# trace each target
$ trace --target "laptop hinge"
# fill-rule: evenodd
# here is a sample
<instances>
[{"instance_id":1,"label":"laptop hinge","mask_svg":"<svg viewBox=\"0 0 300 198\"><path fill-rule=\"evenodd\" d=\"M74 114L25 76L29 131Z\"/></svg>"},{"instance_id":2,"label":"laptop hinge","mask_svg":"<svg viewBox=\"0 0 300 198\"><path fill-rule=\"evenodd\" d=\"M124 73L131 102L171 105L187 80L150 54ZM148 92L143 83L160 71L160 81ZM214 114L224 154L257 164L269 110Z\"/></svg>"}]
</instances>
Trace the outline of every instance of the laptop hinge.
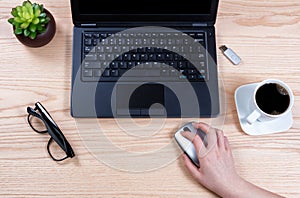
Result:
<instances>
[{"instance_id":1,"label":"laptop hinge","mask_svg":"<svg viewBox=\"0 0 300 198\"><path fill-rule=\"evenodd\" d=\"M207 27L208 25L209 24L201 23L193 23L192 26L195 27Z\"/></svg>"},{"instance_id":2,"label":"laptop hinge","mask_svg":"<svg viewBox=\"0 0 300 198\"><path fill-rule=\"evenodd\" d=\"M96 24L81 24L81 26L86 27L96 27Z\"/></svg>"}]
</instances>

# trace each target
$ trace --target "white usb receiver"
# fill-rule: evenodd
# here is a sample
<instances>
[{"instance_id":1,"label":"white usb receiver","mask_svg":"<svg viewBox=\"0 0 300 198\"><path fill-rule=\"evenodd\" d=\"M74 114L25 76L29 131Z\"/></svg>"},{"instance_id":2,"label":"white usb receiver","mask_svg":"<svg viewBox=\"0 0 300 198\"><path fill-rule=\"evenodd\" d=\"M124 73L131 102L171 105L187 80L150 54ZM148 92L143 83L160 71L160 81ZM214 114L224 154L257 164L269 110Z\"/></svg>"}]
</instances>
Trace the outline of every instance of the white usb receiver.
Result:
<instances>
[{"instance_id":1,"label":"white usb receiver","mask_svg":"<svg viewBox=\"0 0 300 198\"><path fill-rule=\"evenodd\" d=\"M234 65L238 65L241 61L240 57L231 49L226 47L227 46L223 45L219 47L219 48L223 53Z\"/></svg>"}]
</instances>

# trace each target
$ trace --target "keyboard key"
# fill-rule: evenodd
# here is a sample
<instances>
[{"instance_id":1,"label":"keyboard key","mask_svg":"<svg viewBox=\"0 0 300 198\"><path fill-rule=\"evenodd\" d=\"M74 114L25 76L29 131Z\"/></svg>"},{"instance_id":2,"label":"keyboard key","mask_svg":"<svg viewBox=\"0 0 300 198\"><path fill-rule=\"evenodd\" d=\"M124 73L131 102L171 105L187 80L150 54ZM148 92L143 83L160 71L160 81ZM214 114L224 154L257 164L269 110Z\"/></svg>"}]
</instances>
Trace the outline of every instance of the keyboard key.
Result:
<instances>
[{"instance_id":1,"label":"keyboard key","mask_svg":"<svg viewBox=\"0 0 300 198\"><path fill-rule=\"evenodd\" d=\"M101 61L105 61L105 59L106 61L105 54L99 54L99 60Z\"/></svg>"},{"instance_id":2,"label":"keyboard key","mask_svg":"<svg viewBox=\"0 0 300 198\"><path fill-rule=\"evenodd\" d=\"M180 55L176 53L175 55L174 53L174 60L177 61L182 60L182 59L181 55Z\"/></svg>"},{"instance_id":3,"label":"keyboard key","mask_svg":"<svg viewBox=\"0 0 300 198\"><path fill-rule=\"evenodd\" d=\"M130 69L132 70L127 71L126 76L141 77L145 76L148 77L159 77L160 75L160 70L148 70L144 69L146 70L134 69Z\"/></svg>"},{"instance_id":4,"label":"keyboard key","mask_svg":"<svg viewBox=\"0 0 300 198\"><path fill-rule=\"evenodd\" d=\"M86 54L85 56L85 60L91 60L96 61L97 59L97 55L95 54Z\"/></svg>"},{"instance_id":5,"label":"keyboard key","mask_svg":"<svg viewBox=\"0 0 300 198\"><path fill-rule=\"evenodd\" d=\"M197 71L193 69L189 69L187 73L190 74L196 74L197 72Z\"/></svg>"},{"instance_id":6,"label":"keyboard key","mask_svg":"<svg viewBox=\"0 0 300 198\"><path fill-rule=\"evenodd\" d=\"M84 36L86 38L92 38L92 34L90 33L85 33Z\"/></svg>"},{"instance_id":7,"label":"keyboard key","mask_svg":"<svg viewBox=\"0 0 300 198\"><path fill-rule=\"evenodd\" d=\"M196 75L189 75L188 78L190 80L196 80Z\"/></svg>"},{"instance_id":8,"label":"keyboard key","mask_svg":"<svg viewBox=\"0 0 300 198\"><path fill-rule=\"evenodd\" d=\"M142 54L141 53L140 58L142 61L147 61L148 59L148 55L146 54Z\"/></svg>"},{"instance_id":9,"label":"keyboard key","mask_svg":"<svg viewBox=\"0 0 300 198\"><path fill-rule=\"evenodd\" d=\"M164 54L157 54L157 60L165 60L165 58Z\"/></svg>"},{"instance_id":10,"label":"keyboard key","mask_svg":"<svg viewBox=\"0 0 300 198\"><path fill-rule=\"evenodd\" d=\"M173 60L173 55L171 54L165 54L165 59L168 61Z\"/></svg>"},{"instance_id":11,"label":"keyboard key","mask_svg":"<svg viewBox=\"0 0 300 198\"><path fill-rule=\"evenodd\" d=\"M187 66L187 62L178 62L178 68L181 69L185 69Z\"/></svg>"},{"instance_id":12,"label":"keyboard key","mask_svg":"<svg viewBox=\"0 0 300 198\"><path fill-rule=\"evenodd\" d=\"M149 57L149 61L153 61L157 60L156 57L156 55L154 54L149 54L148 59Z\"/></svg>"},{"instance_id":13,"label":"keyboard key","mask_svg":"<svg viewBox=\"0 0 300 198\"><path fill-rule=\"evenodd\" d=\"M168 62L167 64L172 67L175 68L177 68L177 62Z\"/></svg>"},{"instance_id":14,"label":"keyboard key","mask_svg":"<svg viewBox=\"0 0 300 198\"><path fill-rule=\"evenodd\" d=\"M146 51L146 49L142 47L141 48L137 48L137 52L140 53L145 53Z\"/></svg>"},{"instance_id":15,"label":"keyboard key","mask_svg":"<svg viewBox=\"0 0 300 198\"><path fill-rule=\"evenodd\" d=\"M131 59L131 54L127 54L127 53L123 55L123 60L128 61L132 60Z\"/></svg>"},{"instance_id":16,"label":"keyboard key","mask_svg":"<svg viewBox=\"0 0 300 198\"><path fill-rule=\"evenodd\" d=\"M101 68L100 63L101 62L97 62L91 61L93 62L89 61L84 61L84 63L83 64L85 69L100 68Z\"/></svg>"},{"instance_id":17,"label":"keyboard key","mask_svg":"<svg viewBox=\"0 0 300 198\"><path fill-rule=\"evenodd\" d=\"M129 69L135 66L136 64L133 62L127 62L127 66Z\"/></svg>"},{"instance_id":18,"label":"keyboard key","mask_svg":"<svg viewBox=\"0 0 300 198\"><path fill-rule=\"evenodd\" d=\"M110 75L110 71L111 70L105 69L102 75L104 76L102 77L109 77Z\"/></svg>"},{"instance_id":19,"label":"keyboard key","mask_svg":"<svg viewBox=\"0 0 300 198\"><path fill-rule=\"evenodd\" d=\"M161 76L169 76L169 70L164 69L162 70L161 71Z\"/></svg>"},{"instance_id":20,"label":"keyboard key","mask_svg":"<svg viewBox=\"0 0 300 198\"><path fill-rule=\"evenodd\" d=\"M92 39L84 39L84 44L87 46L91 46L92 44Z\"/></svg>"},{"instance_id":21,"label":"keyboard key","mask_svg":"<svg viewBox=\"0 0 300 198\"><path fill-rule=\"evenodd\" d=\"M204 33L196 33L195 39L196 38L200 38L204 37Z\"/></svg>"},{"instance_id":22,"label":"keyboard key","mask_svg":"<svg viewBox=\"0 0 300 198\"><path fill-rule=\"evenodd\" d=\"M107 36L107 34L105 33L101 33L100 36L101 38L105 39Z\"/></svg>"},{"instance_id":23,"label":"keyboard key","mask_svg":"<svg viewBox=\"0 0 300 198\"><path fill-rule=\"evenodd\" d=\"M154 52L154 48L150 47L146 47L146 52L149 53L153 53Z\"/></svg>"},{"instance_id":24,"label":"keyboard key","mask_svg":"<svg viewBox=\"0 0 300 198\"><path fill-rule=\"evenodd\" d=\"M123 69L127 69L127 63L125 62L118 62L119 68Z\"/></svg>"},{"instance_id":25,"label":"keyboard key","mask_svg":"<svg viewBox=\"0 0 300 198\"><path fill-rule=\"evenodd\" d=\"M100 39L100 34L99 33L95 33L94 32L93 37L98 39L99 37Z\"/></svg>"},{"instance_id":26,"label":"keyboard key","mask_svg":"<svg viewBox=\"0 0 300 198\"><path fill-rule=\"evenodd\" d=\"M131 56L133 61L139 61L140 59L140 58L139 54L132 54Z\"/></svg>"},{"instance_id":27,"label":"keyboard key","mask_svg":"<svg viewBox=\"0 0 300 198\"><path fill-rule=\"evenodd\" d=\"M93 72L95 77L101 77L102 74L102 70L100 69L94 69Z\"/></svg>"},{"instance_id":28,"label":"keyboard key","mask_svg":"<svg viewBox=\"0 0 300 198\"><path fill-rule=\"evenodd\" d=\"M110 68L114 69L118 69L119 64L118 66L119 63L115 61L113 61L112 63L111 61Z\"/></svg>"},{"instance_id":29,"label":"keyboard key","mask_svg":"<svg viewBox=\"0 0 300 198\"><path fill-rule=\"evenodd\" d=\"M205 79L205 75L198 75L197 78L199 79L203 79L201 80Z\"/></svg>"},{"instance_id":30,"label":"keyboard key","mask_svg":"<svg viewBox=\"0 0 300 198\"><path fill-rule=\"evenodd\" d=\"M98 45L99 41L99 39L93 39L92 42L93 46L94 46Z\"/></svg>"},{"instance_id":31,"label":"keyboard key","mask_svg":"<svg viewBox=\"0 0 300 198\"><path fill-rule=\"evenodd\" d=\"M84 47L84 52L87 53L92 52L90 53L95 53L96 52L95 47L91 47L88 46Z\"/></svg>"},{"instance_id":32,"label":"keyboard key","mask_svg":"<svg viewBox=\"0 0 300 198\"><path fill-rule=\"evenodd\" d=\"M86 77L92 77L93 76L93 72L92 69L84 69L83 72L83 76Z\"/></svg>"},{"instance_id":33,"label":"keyboard key","mask_svg":"<svg viewBox=\"0 0 300 198\"><path fill-rule=\"evenodd\" d=\"M119 74L118 70L111 70L111 76L114 77L118 77L119 75Z\"/></svg>"},{"instance_id":34,"label":"keyboard key","mask_svg":"<svg viewBox=\"0 0 300 198\"><path fill-rule=\"evenodd\" d=\"M178 71L176 69L172 69L170 72L170 76L178 76Z\"/></svg>"}]
</instances>

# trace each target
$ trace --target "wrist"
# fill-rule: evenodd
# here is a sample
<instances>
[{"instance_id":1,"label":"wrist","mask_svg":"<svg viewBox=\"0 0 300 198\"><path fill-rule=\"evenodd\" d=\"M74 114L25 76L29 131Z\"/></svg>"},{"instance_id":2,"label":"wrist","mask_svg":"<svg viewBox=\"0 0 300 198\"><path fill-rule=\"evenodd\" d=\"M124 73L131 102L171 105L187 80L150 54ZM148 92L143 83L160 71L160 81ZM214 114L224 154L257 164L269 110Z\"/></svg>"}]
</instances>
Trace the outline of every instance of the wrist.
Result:
<instances>
[{"instance_id":1,"label":"wrist","mask_svg":"<svg viewBox=\"0 0 300 198\"><path fill-rule=\"evenodd\" d=\"M223 186L223 187L218 194L219 195L222 197L239 198L245 193L244 190L247 189L248 182L247 182L242 178L238 175L237 175L229 180L228 180L227 184Z\"/></svg>"}]
</instances>

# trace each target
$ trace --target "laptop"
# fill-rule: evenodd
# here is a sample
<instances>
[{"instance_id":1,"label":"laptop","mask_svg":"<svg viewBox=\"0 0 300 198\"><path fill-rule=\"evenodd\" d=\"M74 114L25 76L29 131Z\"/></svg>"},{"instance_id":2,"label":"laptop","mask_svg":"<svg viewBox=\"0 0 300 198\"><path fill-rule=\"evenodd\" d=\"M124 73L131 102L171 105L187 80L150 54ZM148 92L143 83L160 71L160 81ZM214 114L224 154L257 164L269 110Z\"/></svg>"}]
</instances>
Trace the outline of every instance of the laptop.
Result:
<instances>
[{"instance_id":1,"label":"laptop","mask_svg":"<svg viewBox=\"0 0 300 198\"><path fill-rule=\"evenodd\" d=\"M166 117L170 118L191 117L216 117L219 113L219 100L218 77L216 53L215 30L214 26L216 19L219 0L203 0L199 2L194 0L189 0L179 3L169 0L162 2L158 0L140 2L136 0L119 1L71 0L72 17L74 26L73 33L71 111L72 117L87 118L150 117Z\"/></svg>"}]
</instances>

